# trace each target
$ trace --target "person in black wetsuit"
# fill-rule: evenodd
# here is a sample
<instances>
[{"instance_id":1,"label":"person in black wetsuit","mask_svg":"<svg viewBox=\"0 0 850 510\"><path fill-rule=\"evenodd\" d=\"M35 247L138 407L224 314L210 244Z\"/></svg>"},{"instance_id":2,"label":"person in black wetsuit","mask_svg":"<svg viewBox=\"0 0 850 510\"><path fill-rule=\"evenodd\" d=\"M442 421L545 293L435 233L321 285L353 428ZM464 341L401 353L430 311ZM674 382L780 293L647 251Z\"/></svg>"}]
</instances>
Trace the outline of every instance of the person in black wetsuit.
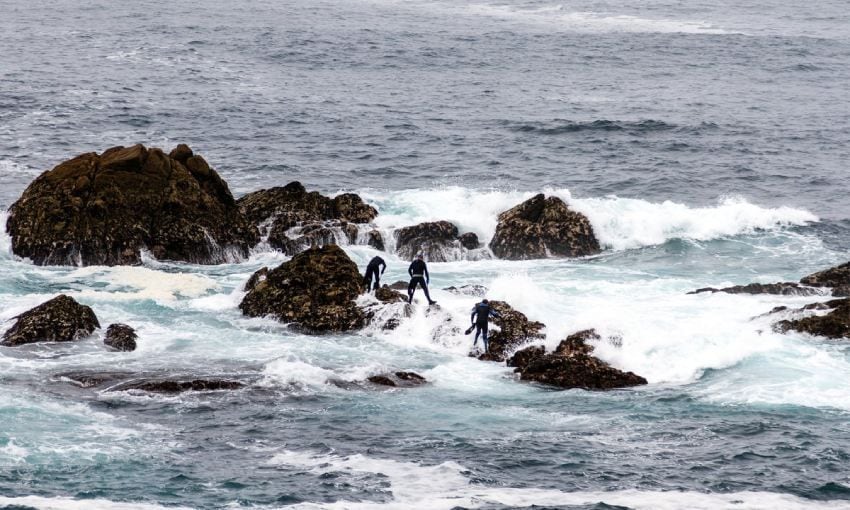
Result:
<instances>
[{"instance_id":1,"label":"person in black wetsuit","mask_svg":"<svg viewBox=\"0 0 850 510\"><path fill-rule=\"evenodd\" d=\"M376 256L367 264L366 273L364 279L364 285L368 293L371 289L377 290L380 286L380 277L384 272L386 268L386 263L381 257ZM374 277L374 288L371 284Z\"/></svg>"},{"instance_id":2,"label":"person in black wetsuit","mask_svg":"<svg viewBox=\"0 0 850 510\"><path fill-rule=\"evenodd\" d=\"M483 338L484 352L489 353L488 336L488 322L490 317L499 318L500 314L491 308L488 300L484 299L473 307L471 317L471 322L475 325L476 331L473 346L474 348L476 345L480 334Z\"/></svg>"},{"instance_id":3,"label":"person in black wetsuit","mask_svg":"<svg viewBox=\"0 0 850 510\"><path fill-rule=\"evenodd\" d=\"M429 303L429 305L434 305L436 301L431 300L427 286L430 282L430 279L426 264L423 259L423 255L419 254L409 267L408 272L411 277L408 288L409 303L412 303L413 296L415 292L417 284L422 288Z\"/></svg>"}]
</instances>

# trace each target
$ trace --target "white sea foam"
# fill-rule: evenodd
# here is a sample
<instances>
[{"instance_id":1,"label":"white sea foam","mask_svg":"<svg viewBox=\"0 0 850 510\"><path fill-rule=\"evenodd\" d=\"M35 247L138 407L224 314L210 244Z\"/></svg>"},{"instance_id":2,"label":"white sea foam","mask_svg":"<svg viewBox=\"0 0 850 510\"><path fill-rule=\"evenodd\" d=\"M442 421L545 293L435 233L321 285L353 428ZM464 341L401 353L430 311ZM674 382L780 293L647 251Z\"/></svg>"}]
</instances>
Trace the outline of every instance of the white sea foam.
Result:
<instances>
[{"instance_id":1,"label":"white sea foam","mask_svg":"<svg viewBox=\"0 0 850 510\"><path fill-rule=\"evenodd\" d=\"M10 497L0 496L0 505L14 505L24 507L32 507L41 510L87 510L91 509L104 510L193 510L189 507L161 506L156 504L115 502L103 499L77 499L62 497L51 498L36 496Z\"/></svg>"},{"instance_id":2,"label":"white sea foam","mask_svg":"<svg viewBox=\"0 0 850 510\"><path fill-rule=\"evenodd\" d=\"M117 266L113 267L89 266L70 272L67 276L58 278L59 281L73 281L84 279L88 282L106 284L104 288L88 288L79 292L78 296L112 300L140 300L149 299L164 305L172 304L180 298L197 298L219 289L219 284L211 278L197 273L167 272L136 266Z\"/></svg>"},{"instance_id":3,"label":"white sea foam","mask_svg":"<svg viewBox=\"0 0 850 510\"><path fill-rule=\"evenodd\" d=\"M761 230L773 230L820 221L818 217L808 211L789 207L767 208L753 204L741 197L723 197L714 206L694 207L670 201L659 203L613 196L602 198L574 198L568 189L544 189L544 194L558 196L572 208L587 215L601 244L608 249L622 250L661 244L672 239L689 239L703 241L751 233ZM535 195L529 192L479 191L454 186L428 190L407 190L390 192L360 191L361 195L369 202L377 205L381 213L374 222L390 239L393 229L428 221L448 220L456 224L461 232L475 232L485 244L494 234L500 213Z\"/></svg>"},{"instance_id":4,"label":"white sea foam","mask_svg":"<svg viewBox=\"0 0 850 510\"><path fill-rule=\"evenodd\" d=\"M289 466L316 474L333 473L348 475L367 473L381 474L389 483L392 500L385 502L339 501L331 503L303 503L287 507L299 510L317 509L334 510L411 509L448 510L459 507L474 508L496 505L523 507L537 506L591 505L602 503L627 507L639 510L677 510L684 508L699 510L772 510L778 508L793 510L817 508L830 509L850 509L850 503L843 501L816 502L785 494L766 492L709 493L686 491L652 491L638 490L569 492L534 488L489 487L470 483L471 473L460 464L450 461L435 465L372 458L359 454L348 456L315 454L308 452L284 451L270 459L270 465ZM357 484L353 478L349 483Z\"/></svg>"}]
</instances>

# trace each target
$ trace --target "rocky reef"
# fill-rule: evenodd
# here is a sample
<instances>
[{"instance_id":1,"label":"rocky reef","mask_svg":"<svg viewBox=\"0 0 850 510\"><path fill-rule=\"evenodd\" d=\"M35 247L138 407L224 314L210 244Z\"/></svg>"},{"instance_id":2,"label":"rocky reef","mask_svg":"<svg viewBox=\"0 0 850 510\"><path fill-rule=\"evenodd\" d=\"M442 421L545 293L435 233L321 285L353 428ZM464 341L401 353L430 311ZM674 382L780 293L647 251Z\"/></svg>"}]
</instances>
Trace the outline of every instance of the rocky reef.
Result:
<instances>
[{"instance_id":1,"label":"rocky reef","mask_svg":"<svg viewBox=\"0 0 850 510\"><path fill-rule=\"evenodd\" d=\"M513 260L521 260L554 257L579 257L600 253L600 246L588 218L582 214L571 210L562 200L556 197L546 197L541 193L530 199L500 214L495 234L489 245L494 255L499 258Z\"/></svg>"},{"instance_id":2,"label":"rocky reef","mask_svg":"<svg viewBox=\"0 0 850 510\"><path fill-rule=\"evenodd\" d=\"M124 265L141 263L141 250L148 250L155 258L203 264L223 263L237 256L246 256L259 239L257 229L242 215L226 184L202 157L195 155L187 145L180 145L168 154L159 149L136 145L131 147L114 147L100 154L87 153L67 161L44 173L29 185L20 198L10 207L6 230L11 235L13 252L40 265Z\"/></svg>"},{"instance_id":3,"label":"rocky reef","mask_svg":"<svg viewBox=\"0 0 850 510\"><path fill-rule=\"evenodd\" d=\"M411 260L419 254L424 255L425 259L431 262L445 262L459 259L458 253L479 248L480 244L476 234L470 232L458 236L458 227L449 221L424 222L423 223L398 229L394 233L396 244L396 253L401 259Z\"/></svg>"}]
</instances>

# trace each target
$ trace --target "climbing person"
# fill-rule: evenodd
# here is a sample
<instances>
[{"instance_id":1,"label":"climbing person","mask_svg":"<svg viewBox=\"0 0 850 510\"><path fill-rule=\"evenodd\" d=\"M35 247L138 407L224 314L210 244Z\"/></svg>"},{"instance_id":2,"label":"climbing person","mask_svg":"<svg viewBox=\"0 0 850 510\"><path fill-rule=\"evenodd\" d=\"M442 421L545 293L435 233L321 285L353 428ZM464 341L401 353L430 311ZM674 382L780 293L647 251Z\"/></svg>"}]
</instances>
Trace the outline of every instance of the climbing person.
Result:
<instances>
[{"instance_id":1,"label":"climbing person","mask_svg":"<svg viewBox=\"0 0 850 510\"><path fill-rule=\"evenodd\" d=\"M376 256L367 264L366 273L363 281L367 292L373 289L376 290L380 288L380 277L384 272L386 268L386 263L381 257ZM374 277L374 286L372 286L372 281Z\"/></svg>"},{"instance_id":2,"label":"climbing person","mask_svg":"<svg viewBox=\"0 0 850 510\"><path fill-rule=\"evenodd\" d=\"M484 352L489 353L488 336L488 322L490 317L499 318L500 314L492 309L487 299L484 299L473 307L471 317L471 322L476 330L473 348L477 346L479 335L483 337ZM467 333L471 332L472 328L471 326Z\"/></svg>"},{"instance_id":3,"label":"climbing person","mask_svg":"<svg viewBox=\"0 0 850 510\"><path fill-rule=\"evenodd\" d=\"M408 294L409 298L408 302L412 303L417 284L422 288L430 305L437 303L430 298L430 297L427 285L430 283L430 279L426 264L423 259L423 255L419 254L409 267L408 272L411 278L408 287Z\"/></svg>"}]
</instances>

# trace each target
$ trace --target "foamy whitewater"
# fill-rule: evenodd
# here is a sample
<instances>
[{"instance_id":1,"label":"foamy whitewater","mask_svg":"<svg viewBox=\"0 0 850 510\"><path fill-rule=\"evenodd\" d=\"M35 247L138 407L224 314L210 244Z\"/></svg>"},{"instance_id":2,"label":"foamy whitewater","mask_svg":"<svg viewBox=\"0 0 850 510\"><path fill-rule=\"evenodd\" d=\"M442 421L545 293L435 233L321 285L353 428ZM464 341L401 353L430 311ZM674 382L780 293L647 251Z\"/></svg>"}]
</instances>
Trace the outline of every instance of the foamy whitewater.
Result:
<instances>
[{"instance_id":1,"label":"foamy whitewater","mask_svg":"<svg viewBox=\"0 0 850 510\"><path fill-rule=\"evenodd\" d=\"M0 221L33 178L76 154L137 143L168 149L186 142L216 168L236 196L296 180L327 195L355 191L380 211L373 225L387 241L387 253L362 245L342 246L361 269L378 253L388 261L383 283L406 280L408 262L395 255L394 230L426 221L447 220L488 243L502 212L539 193L556 196L589 218L604 251L587 258L498 261L487 248L446 252L449 262L429 264L432 294L441 308L429 311L420 294L412 315L391 332L372 326L351 334L304 337L271 318L247 318L238 311L247 279L261 267L276 267L289 258L262 243L245 259L210 267L156 260L147 253L135 267L40 267L13 255L9 235L0 234L0 331L19 314L63 292L94 309L102 326L121 321L137 329L138 349L127 353L106 350L102 330L79 342L0 347L0 510L284 509L303 510L711 509L850 509L850 349L845 342L772 331L774 306L796 308L830 296L687 294L696 288L789 281L850 260L850 107L850 13L845 2L648 1L331 0L168 3L144 0L127 5L61 0L43 5L11 0L0 17ZM581 329L596 328L595 354L615 367L643 375L649 385L605 392L561 391L519 381L510 368L468 357L473 339L441 326L447 320L464 327L476 298L443 290L472 284L546 325L546 347ZM243 382L244 389L168 395L78 387L68 374L120 373L125 377L225 378ZM362 382L372 374L411 370L429 380L421 388L383 389Z\"/></svg>"}]
</instances>

